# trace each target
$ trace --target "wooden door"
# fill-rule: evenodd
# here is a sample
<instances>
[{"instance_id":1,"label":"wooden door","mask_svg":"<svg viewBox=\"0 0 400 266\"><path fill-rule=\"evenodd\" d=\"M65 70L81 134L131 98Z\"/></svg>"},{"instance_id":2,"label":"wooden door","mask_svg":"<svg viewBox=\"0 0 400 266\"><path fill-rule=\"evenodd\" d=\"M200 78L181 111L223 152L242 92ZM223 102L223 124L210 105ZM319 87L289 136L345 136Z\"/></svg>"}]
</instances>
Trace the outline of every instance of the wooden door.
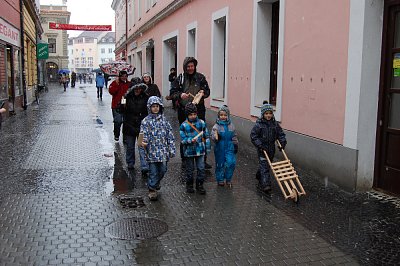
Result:
<instances>
[{"instance_id":1,"label":"wooden door","mask_svg":"<svg viewBox=\"0 0 400 266\"><path fill-rule=\"evenodd\" d=\"M387 1L385 5L383 45L382 62L382 68L378 122L377 155L376 161L377 161L375 185L378 188L394 194L400 195L400 1Z\"/></svg>"}]
</instances>

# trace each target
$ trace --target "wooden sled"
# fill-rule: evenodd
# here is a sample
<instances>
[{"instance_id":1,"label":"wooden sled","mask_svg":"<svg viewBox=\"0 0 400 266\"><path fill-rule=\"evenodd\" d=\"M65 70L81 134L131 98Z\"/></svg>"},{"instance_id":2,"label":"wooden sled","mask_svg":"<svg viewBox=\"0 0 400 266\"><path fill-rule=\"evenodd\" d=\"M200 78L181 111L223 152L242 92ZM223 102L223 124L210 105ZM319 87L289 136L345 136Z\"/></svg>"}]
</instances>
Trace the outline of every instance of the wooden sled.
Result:
<instances>
[{"instance_id":1,"label":"wooden sled","mask_svg":"<svg viewBox=\"0 0 400 266\"><path fill-rule=\"evenodd\" d=\"M200 101L204 95L204 93L199 92L195 95L194 95L190 93L189 92L189 96L193 97L193 99L192 103L197 105Z\"/></svg>"},{"instance_id":2,"label":"wooden sled","mask_svg":"<svg viewBox=\"0 0 400 266\"><path fill-rule=\"evenodd\" d=\"M305 191L292 164L288 158L284 150L282 148L282 152L284 156L284 160L272 163L267 154L264 150L264 154L268 162L272 172L285 198L286 199L290 198L296 203L298 202L301 195L306 195ZM279 148L282 145L277 141Z\"/></svg>"}]
</instances>

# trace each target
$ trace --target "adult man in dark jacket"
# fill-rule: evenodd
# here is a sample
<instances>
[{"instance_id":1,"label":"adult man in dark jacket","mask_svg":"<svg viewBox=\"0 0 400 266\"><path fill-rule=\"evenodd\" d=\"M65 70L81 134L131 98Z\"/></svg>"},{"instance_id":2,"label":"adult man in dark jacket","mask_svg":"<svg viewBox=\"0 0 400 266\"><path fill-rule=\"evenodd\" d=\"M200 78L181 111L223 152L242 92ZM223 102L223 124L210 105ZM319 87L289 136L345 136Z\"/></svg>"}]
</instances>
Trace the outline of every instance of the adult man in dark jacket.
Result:
<instances>
[{"instance_id":1,"label":"adult man in dark jacket","mask_svg":"<svg viewBox=\"0 0 400 266\"><path fill-rule=\"evenodd\" d=\"M210 93L210 89L207 81L204 75L196 71L198 62L194 57L185 57L183 64L183 69L184 73L180 74L172 83L170 93L172 99L177 104L178 120L180 125L186 120L185 107L186 103L192 102L197 93L202 93L203 95L198 104L196 105L198 117L204 121L205 121L205 116L206 110L204 102L205 98L209 97ZM205 158L205 168L210 170L211 166L206 161L206 156ZM183 159L182 151L181 149L181 156Z\"/></svg>"},{"instance_id":2,"label":"adult man in dark jacket","mask_svg":"<svg viewBox=\"0 0 400 266\"><path fill-rule=\"evenodd\" d=\"M126 101L126 105L124 110L123 133L126 139L127 148L126 149L126 161L129 169L133 169L135 162L135 148L136 140L139 135L141 122L148 114L147 106L148 96L144 92L147 88L146 84L141 83L133 86L129 89L125 95ZM145 159L145 153L143 148L139 147L140 163L143 177L147 176L148 169L148 165Z\"/></svg>"}]
</instances>

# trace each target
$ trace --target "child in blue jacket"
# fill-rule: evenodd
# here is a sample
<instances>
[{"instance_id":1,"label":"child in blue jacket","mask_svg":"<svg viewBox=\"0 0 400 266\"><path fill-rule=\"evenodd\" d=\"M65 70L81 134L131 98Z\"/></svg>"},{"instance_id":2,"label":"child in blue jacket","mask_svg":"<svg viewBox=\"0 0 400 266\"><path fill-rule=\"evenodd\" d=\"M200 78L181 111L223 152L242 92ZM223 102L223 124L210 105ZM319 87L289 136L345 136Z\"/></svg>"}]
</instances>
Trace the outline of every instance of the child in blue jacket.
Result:
<instances>
[{"instance_id":1,"label":"child in blue jacket","mask_svg":"<svg viewBox=\"0 0 400 266\"><path fill-rule=\"evenodd\" d=\"M186 191L189 193L194 193L193 183L194 181L193 175L194 167L194 163L196 163L197 170L196 189L200 194L205 194L206 192L203 185L205 177L205 168L204 157L208 148L209 140L209 134L205 122L197 117L197 106L191 102L186 104L185 108L185 112L187 119L181 124L180 129L181 142L183 146L183 151L185 159L184 162L186 165Z\"/></svg>"},{"instance_id":2,"label":"child in blue jacket","mask_svg":"<svg viewBox=\"0 0 400 266\"><path fill-rule=\"evenodd\" d=\"M149 113L141 122L140 132L143 133L143 140L142 145L145 149L146 153L146 159L149 164L149 176L148 178L149 200L157 200L158 196L157 192L160 188L160 182L164 176L167 170L167 163L169 159L175 156L176 151L172 127L163 114L163 105L160 98L156 96L151 96L148 100L147 104L148 112Z\"/></svg>"},{"instance_id":3,"label":"child in blue jacket","mask_svg":"<svg viewBox=\"0 0 400 266\"><path fill-rule=\"evenodd\" d=\"M285 134L279 124L275 119L273 113L273 106L267 102L262 105L261 110L261 116L256 122L254 126L251 131L250 137L253 144L257 149L258 153L259 161L259 170L260 174L258 188L265 192L269 192L271 189L271 178L269 166L266 158L263 151L266 151L270 160L272 162L275 152L275 143L278 139L283 149L285 148L287 142L286 139Z\"/></svg>"},{"instance_id":4,"label":"child in blue jacket","mask_svg":"<svg viewBox=\"0 0 400 266\"><path fill-rule=\"evenodd\" d=\"M228 106L224 105L219 109L217 119L215 124L212 129L211 137L215 144L214 151L216 164L216 168L215 173L218 186L223 186L227 185L228 188L232 188L232 178L236 163L236 154L238 150L238 140L234 125L233 124L230 119L230 112Z\"/></svg>"}]
</instances>

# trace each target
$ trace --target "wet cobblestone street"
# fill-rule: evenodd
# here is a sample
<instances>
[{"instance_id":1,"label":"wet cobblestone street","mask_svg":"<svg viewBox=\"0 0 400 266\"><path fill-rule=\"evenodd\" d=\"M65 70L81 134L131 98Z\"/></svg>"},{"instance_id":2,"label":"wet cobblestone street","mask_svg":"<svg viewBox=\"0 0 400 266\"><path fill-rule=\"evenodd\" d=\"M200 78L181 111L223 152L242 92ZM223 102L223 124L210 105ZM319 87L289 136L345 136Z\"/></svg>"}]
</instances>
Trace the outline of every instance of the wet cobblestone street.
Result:
<instances>
[{"instance_id":1,"label":"wet cobblestone street","mask_svg":"<svg viewBox=\"0 0 400 266\"><path fill-rule=\"evenodd\" d=\"M153 202L148 201L145 181L141 177L137 158L136 171L127 171L122 140L115 144L112 133L111 96L105 91L102 101L98 101L94 85L78 85L64 93L61 87L50 87L49 92L42 93L40 106L34 104L4 122L0 131L0 265L237 265L312 265L397 265L400 260L400 200L376 192L348 194L329 184L321 182L313 175L296 167L307 194L298 205L284 199L276 183L270 196L256 192L255 172L257 167L256 152L247 140L241 140L232 190L215 186L213 170L207 172L206 195L186 194L182 180L179 156L169 162L167 174L162 183L159 201ZM167 107L166 114L174 129L178 140L178 125L173 110ZM213 155L209 155L209 162L213 164ZM146 238L153 234L159 237Z\"/></svg>"}]
</instances>

